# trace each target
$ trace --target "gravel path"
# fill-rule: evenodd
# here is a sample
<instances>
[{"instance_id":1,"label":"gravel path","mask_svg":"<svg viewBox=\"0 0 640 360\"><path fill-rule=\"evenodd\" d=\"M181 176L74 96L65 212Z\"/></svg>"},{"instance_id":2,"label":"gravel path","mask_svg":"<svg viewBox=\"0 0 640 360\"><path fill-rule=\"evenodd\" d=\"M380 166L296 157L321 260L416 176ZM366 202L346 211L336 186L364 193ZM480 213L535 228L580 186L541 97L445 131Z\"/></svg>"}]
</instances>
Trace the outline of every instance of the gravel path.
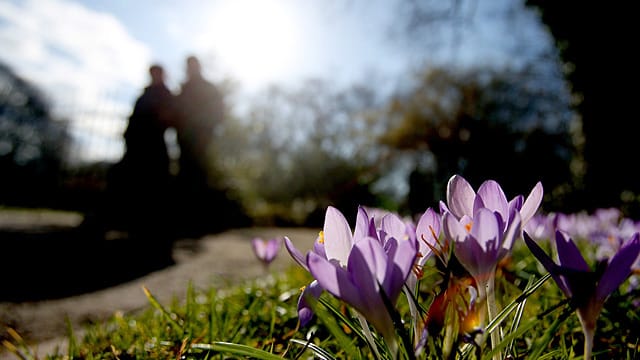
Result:
<instances>
[{"instance_id":1,"label":"gravel path","mask_svg":"<svg viewBox=\"0 0 640 360\"><path fill-rule=\"evenodd\" d=\"M141 289L145 285L161 303L168 303L174 299L184 300L189 280L197 288L204 288L257 277L264 275L264 269L256 259L250 247L250 240L254 235L266 238L278 236L287 236L301 249L310 249L319 229L289 228L248 228L232 230L194 240L181 240L174 243L173 250L174 265L147 274L129 281L103 289L79 295L52 300L20 302L0 302L0 322L3 326L1 334L6 337L5 327L10 326L15 329L30 343L32 348L40 358L58 348L64 353L67 343L65 335L67 331L66 317L71 321L77 336L87 324L98 322L108 318L117 312L131 313L149 306L148 300ZM269 269L275 271L296 265L282 246L280 253ZM10 353L0 346L0 360L17 358L15 354Z\"/></svg>"}]
</instances>

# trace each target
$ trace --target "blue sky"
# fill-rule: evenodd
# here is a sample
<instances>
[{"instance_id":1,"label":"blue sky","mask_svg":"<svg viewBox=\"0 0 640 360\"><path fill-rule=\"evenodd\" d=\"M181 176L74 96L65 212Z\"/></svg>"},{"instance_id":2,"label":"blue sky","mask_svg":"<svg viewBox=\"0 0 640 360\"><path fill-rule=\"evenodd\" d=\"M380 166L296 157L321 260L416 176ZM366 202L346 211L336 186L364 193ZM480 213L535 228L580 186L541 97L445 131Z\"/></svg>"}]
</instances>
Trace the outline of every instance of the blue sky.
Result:
<instances>
[{"instance_id":1,"label":"blue sky","mask_svg":"<svg viewBox=\"0 0 640 360\"><path fill-rule=\"evenodd\" d=\"M121 134L133 101L147 81L147 67L152 62L163 63L168 70L170 87L177 90L183 78L183 61L191 53L201 56L208 77L216 81L229 77L237 79L244 93L256 92L272 83L293 86L310 77L330 78L340 85L367 80L380 82L372 86L395 86L412 66L425 62L458 65L480 63L496 65L517 64L548 49L551 40L531 11L525 11L521 0L462 1L458 21L444 22L436 32L426 32L409 44L391 36L399 27L397 6L399 1L366 0L189 0L179 1L157 0L5 0L0 3L0 60L12 67L16 73L42 87L51 97L55 111L74 120L74 133L93 132L112 138ZM117 157L121 150L105 145L101 156ZM442 6L443 1L430 1L433 6Z\"/></svg>"}]
</instances>

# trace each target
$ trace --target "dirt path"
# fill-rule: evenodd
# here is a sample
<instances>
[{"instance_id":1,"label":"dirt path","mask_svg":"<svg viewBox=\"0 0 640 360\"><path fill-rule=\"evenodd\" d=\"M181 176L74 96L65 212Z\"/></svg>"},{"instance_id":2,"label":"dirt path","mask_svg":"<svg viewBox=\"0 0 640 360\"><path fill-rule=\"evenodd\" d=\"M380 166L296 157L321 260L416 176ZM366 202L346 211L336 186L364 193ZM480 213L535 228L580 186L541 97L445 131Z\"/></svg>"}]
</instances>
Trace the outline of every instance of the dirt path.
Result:
<instances>
[{"instance_id":1,"label":"dirt path","mask_svg":"<svg viewBox=\"0 0 640 360\"><path fill-rule=\"evenodd\" d=\"M173 249L175 264L121 284L92 292L58 299L26 302L0 302L0 322L3 326L2 337L6 336L5 327L10 326L18 331L37 350L37 354L40 359L58 347L64 351L67 344L65 335L67 331L66 318L70 321L76 331L80 332L86 324L100 322L118 312L130 313L148 307L148 300L141 289L145 285L161 303L167 303L176 298L183 300L190 280L196 288L206 288L234 281L253 278L264 275L264 269L256 259L250 247L250 240L254 235L266 238L278 236L287 236L301 249L310 249L319 229L283 228L248 228L233 230L195 240L182 240L175 243ZM283 248L269 270L275 271L294 265L293 261ZM18 358L1 347L0 360Z\"/></svg>"}]
</instances>

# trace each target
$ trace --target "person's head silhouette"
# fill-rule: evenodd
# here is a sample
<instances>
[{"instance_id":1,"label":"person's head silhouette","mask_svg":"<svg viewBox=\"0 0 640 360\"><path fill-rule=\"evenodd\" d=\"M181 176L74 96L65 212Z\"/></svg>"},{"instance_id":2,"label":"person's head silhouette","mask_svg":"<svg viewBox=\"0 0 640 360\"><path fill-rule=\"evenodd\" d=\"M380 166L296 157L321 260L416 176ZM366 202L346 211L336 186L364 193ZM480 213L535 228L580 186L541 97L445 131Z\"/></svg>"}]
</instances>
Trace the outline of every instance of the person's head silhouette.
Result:
<instances>
[{"instance_id":1,"label":"person's head silhouette","mask_svg":"<svg viewBox=\"0 0 640 360\"><path fill-rule=\"evenodd\" d=\"M164 70L162 66L157 64L152 64L149 69L149 73L151 77L151 84L156 85L164 83L164 76L165 78Z\"/></svg>"},{"instance_id":2,"label":"person's head silhouette","mask_svg":"<svg viewBox=\"0 0 640 360\"><path fill-rule=\"evenodd\" d=\"M187 69L186 68L188 78L197 78L201 77L201 65L199 60L196 56L190 55L192 56L188 56L186 61Z\"/></svg>"}]
</instances>

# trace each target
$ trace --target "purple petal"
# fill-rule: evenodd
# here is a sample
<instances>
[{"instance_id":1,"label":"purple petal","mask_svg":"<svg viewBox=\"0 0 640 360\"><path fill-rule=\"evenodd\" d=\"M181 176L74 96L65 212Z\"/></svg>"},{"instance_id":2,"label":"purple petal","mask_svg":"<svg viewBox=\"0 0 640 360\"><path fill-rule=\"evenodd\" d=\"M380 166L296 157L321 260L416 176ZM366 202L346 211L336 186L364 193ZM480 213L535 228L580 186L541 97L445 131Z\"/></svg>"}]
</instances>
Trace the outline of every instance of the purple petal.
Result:
<instances>
[{"instance_id":1,"label":"purple petal","mask_svg":"<svg viewBox=\"0 0 640 360\"><path fill-rule=\"evenodd\" d=\"M251 240L251 242L252 248L256 256L261 260L265 258L266 250L266 245L265 241L261 238L256 237Z\"/></svg>"},{"instance_id":2,"label":"purple petal","mask_svg":"<svg viewBox=\"0 0 640 360\"><path fill-rule=\"evenodd\" d=\"M490 258L480 244L479 241L472 236L468 236L460 242L455 242L454 252L458 260L477 281L485 281L494 273L496 264L495 255Z\"/></svg>"},{"instance_id":3,"label":"purple petal","mask_svg":"<svg viewBox=\"0 0 640 360\"><path fill-rule=\"evenodd\" d=\"M380 285L384 276L383 270L386 268L386 258L381 246L377 240L370 237L358 241L354 246L350 255L347 270L356 292L351 297L343 299L354 307L363 315L369 319L373 316L375 311L378 311L377 305L381 304L380 291L379 283ZM378 275L378 268L381 268L380 275Z\"/></svg>"},{"instance_id":4,"label":"purple petal","mask_svg":"<svg viewBox=\"0 0 640 360\"><path fill-rule=\"evenodd\" d=\"M415 241L417 239L416 236L416 224L410 219L406 220L405 221L405 231L407 239Z\"/></svg>"},{"instance_id":5,"label":"purple petal","mask_svg":"<svg viewBox=\"0 0 640 360\"><path fill-rule=\"evenodd\" d=\"M446 238L457 242L462 240L467 237L469 233L463 224L451 213L448 212L444 214L443 221L443 228ZM466 216L464 221L469 221L470 219Z\"/></svg>"},{"instance_id":6,"label":"purple petal","mask_svg":"<svg viewBox=\"0 0 640 360\"><path fill-rule=\"evenodd\" d=\"M448 181L446 198L448 207L450 210L457 218L461 218L463 215L467 215L471 216L473 213L473 204L476 194L470 184L462 176L454 175Z\"/></svg>"},{"instance_id":7,"label":"purple petal","mask_svg":"<svg viewBox=\"0 0 640 360\"><path fill-rule=\"evenodd\" d=\"M306 261L305 257L302 254L293 244L289 238L285 236L284 239L285 247L289 253L292 258L301 266L308 271L309 271Z\"/></svg>"},{"instance_id":8,"label":"purple petal","mask_svg":"<svg viewBox=\"0 0 640 360\"><path fill-rule=\"evenodd\" d=\"M519 212L521 209L524 202L524 197L521 195L517 195L510 201L509 202L509 215L514 210Z\"/></svg>"},{"instance_id":9,"label":"purple petal","mask_svg":"<svg viewBox=\"0 0 640 360\"><path fill-rule=\"evenodd\" d=\"M341 265L345 265L352 247L352 235L351 230L347 221L343 214L337 209L331 206L329 206L326 211L323 233L324 231L324 243L326 255L328 260L335 259L339 261Z\"/></svg>"},{"instance_id":10,"label":"purple petal","mask_svg":"<svg viewBox=\"0 0 640 360\"><path fill-rule=\"evenodd\" d=\"M507 229L503 236L501 248L502 248L502 252L498 258L502 258L512 251L511 250L516 239L519 238L522 232L522 224L520 216L518 212L514 210L511 216L511 220Z\"/></svg>"},{"instance_id":11,"label":"purple petal","mask_svg":"<svg viewBox=\"0 0 640 360\"><path fill-rule=\"evenodd\" d=\"M318 282L320 286L337 298L341 299L354 306L361 304L362 300L358 289L352 281L346 270L341 267L314 253L307 254L307 264L310 272Z\"/></svg>"},{"instance_id":12,"label":"purple petal","mask_svg":"<svg viewBox=\"0 0 640 360\"><path fill-rule=\"evenodd\" d=\"M408 237L406 231L406 225L402 219L398 216L392 213L389 213L383 217L381 223L381 230L385 232L386 234L399 240L406 239Z\"/></svg>"},{"instance_id":13,"label":"purple petal","mask_svg":"<svg viewBox=\"0 0 640 360\"><path fill-rule=\"evenodd\" d=\"M447 212L451 212L447 206L446 203L441 200L439 202L439 211L441 215Z\"/></svg>"},{"instance_id":14,"label":"purple petal","mask_svg":"<svg viewBox=\"0 0 640 360\"><path fill-rule=\"evenodd\" d=\"M349 299L342 298L350 304L368 320L384 337L392 336L393 332L393 322L385 306L380 293L380 285L382 282L377 278L379 269L386 269L387 265L386 256L382 250L381 246L375 238L368 237L355 244L349 259L348 270L358 291L357 294ZM376 271L371 271L372 267L376 267ZM374 266L370 265L373 261Z\"/></svg>"},{"instance_id":15,"label":"purple petal","mask_svg":"<svg viewBox=\"0 0 640 360\"><path fill-rule=\"evenodd\" d=\"M541 182L537 182L525 201L520 210L520 214L522 218L522 223L525 224L529 221L538 210L543 198L544 191Z\"/></svg>"},{"instance_id":16,"label":"purple petal","mask_svg":"<svg viewBox=\"0 0 640 360\"><path fill-rule=\"evenodd\" d=\"M371 281L382 284L384 280L387 266L387 255L383 247L377 239L371 237L367 237L355 243L349 258L349 262L347 266L349 272L353 274L354 283L361 276L363 271L372 274ZM370 276L365 276L364 279L369 280ZM378 287L374 284L373 289ZM366 284L364 285L368 287L370 285Z\"/></svg>"},{"instance_id":17,"label":"purple petal","mask_svg":"<svg viewBox=\"0 0 640 360\"><path fill-rule=\"evenodd\" d=\"M527 246L536 258L551 275L554 280L563 293L569 298L573 295L565 279L559 273L559 266L553 262L553 261L537 244L526 232L523 232L523 237L525 242Z\"/></svg>"},{"instance_id":18,"label":"purple petal","mask_svg":"<svg viewBox=\"0 0 640 360\"><path fill-rule=\"evenodd\" d=\"M353 238L354 240L363 238L367 236L371 236L370 231L371 222L366 210L363 206L359 206L357 214Z\"/></svg>"},{"instance_id":19,"label":"purple petal","mask_svg":"<svg viewBox=\"0 0 640 360\"><path fill-rule=\"evenodd\" d=\"M410 274L416 261L417 250L414 242L405 240L400 241L393 239L389 241L396 243L390 249L386 272L383 284L384 291L394 304L401 291L403 286Z\"/></svg>"},{"instance_id":20,"label":"purple petal","mask_svg":"<svg viewBox=\"0 0 640 360\"><path fill-rule=\"evenodd\" d=\"M445 235L450 239L454 240L454 252L461 264L478 280L485 280L484 276L490 276L492 271L495 267L497 261L498 249L498 232L497 215L488 209L482 208L476 214L475 223L466 215L458 222L453 215L449 213L445 213L443 222ZM471 234L467 230L467 226L471 226Z\"/></svg>"},{"instance_id":21,"label":"purple petal","mask_svg":"<svg viewBox=\"0 0 640 360\"><path fill-rule=\"evenodd\" d=\"M278 254L280 250L282 242L281 243L281 238L272 238L267 241L266 246L266 252L265 256L266 260L270 262L273 261Z\"/></svg>"},{"instance_id":22,"label":"purple petal","mask_svg":"<svg viewBox=\"0 0 640 360\"><path fill-rule=\"evenodd\" d=\"M251 242L254 252L258 259L267 264L273 261L277 255L280 248L280 238L274 238L267 240L258 237L254 237Z\"/></svg>"},{"instance_id":23,"label":"purple petal","mask_svg":"<svg viewBox=\"0 0 640 360\"><path fill-rule=\"evenodd\" d=\"M470 234L475 237L479 242L480 245L484 252L489 252L496 251L497 248L492 249L488 247L491 243L494 247L498 245L498 241L501 237L501 235L499 224L499 220L494 212L485 207L477 211L474 215L473 223Z\"/></svg>"},{"instance_id":24,"label":"purple petal","mask_svg":"<svg viewBox=\"0 0 640 360\"><path fill-rule=\"evenodd\" d=\"M478 190L477 195L482 201L483 207L496 211L501 215L503 219L508 219L508 202L503 190L497 182L493 180L488 180L483 182ZM477 210L475 203L474 205L474 210Z\"/></svg>"},{"instance_id":25,"label":"purple petal","mask_svg":"<svg viewBox=\"0 0 640 360\"><path fill-rule=\"evenodd\" d=\"M416 228L416 235L419 246L419 250L424 261L433 253L431 247L436 247L437 242L437 238L440 234L440 217L432 208L428 208L418 221ZM431 245L430 248L427 244Z\"/></svg>"},{"instance_id":26,"label":"purple petal","mask_svg":"<svg viewBox=\"0 0 640 360\"><path fill-rule=\"evenodd\" d=\"M325 250L324 239L324 237L320 238L320 234L317 239L318 240L314 241L313 250L315 253L325 258L327 258Z\"/></svg>"},{"instance_id":27,"label":"purple petal","mask_svg":"<svg viewBox=\"0 0 640 360\"><path fill-rule=\"evenodd\" d=\"M640 237L639 233L635 233L630 240L623 245L609 262L608 265L599 282L596 291L596 298L603 301L604 299L622 284L631 273L631 267L638 257L640 253Z\"/></svg>"},{"instance_id":28,"label":"purple petal","mask_svg":"<svg viewBox=\"0 0 640 360\"><path fill-rule=\"evenodd\" d=\"M562 231L558 230L556 232L556 242L559 264L561 267L588 272L591 270L575 244L570 237L566 236Z\"/></svg>"}]
</instances>

